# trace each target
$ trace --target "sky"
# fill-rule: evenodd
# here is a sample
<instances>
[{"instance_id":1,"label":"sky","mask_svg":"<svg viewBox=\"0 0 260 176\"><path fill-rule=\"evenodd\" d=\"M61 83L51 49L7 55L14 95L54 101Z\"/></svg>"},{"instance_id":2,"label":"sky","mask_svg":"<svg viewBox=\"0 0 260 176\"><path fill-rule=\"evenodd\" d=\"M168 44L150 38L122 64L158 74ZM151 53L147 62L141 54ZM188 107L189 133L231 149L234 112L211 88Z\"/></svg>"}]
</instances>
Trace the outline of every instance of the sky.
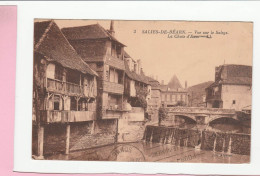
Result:
<instances>
[{"instance_id":1,"label":"sky","mask_svg":"<svg viewBox=\"0 0 260 176\"><path fill-rule=\"evenodd\" d=\"M224 64L231 64L252 65L253 45L253 23L243 22L199 22L177 21L120 21L114 20L115 37L128 47L124 48L130 56L135 59L141 59L144 72L148 76L152 76L157 77L159 81L163 80L166 84L175 74L184 88L185 80L190 86L209 81L214 81L215 67ZM60 28L75 26L80 26L98 23L106 29L110 28L110 20L54 20ZM199 37L201 38L190 38L191 34L193 36L207 36L212 38ZM169 34L164 34L166 30Z\"/></svg>"}]
</instances>

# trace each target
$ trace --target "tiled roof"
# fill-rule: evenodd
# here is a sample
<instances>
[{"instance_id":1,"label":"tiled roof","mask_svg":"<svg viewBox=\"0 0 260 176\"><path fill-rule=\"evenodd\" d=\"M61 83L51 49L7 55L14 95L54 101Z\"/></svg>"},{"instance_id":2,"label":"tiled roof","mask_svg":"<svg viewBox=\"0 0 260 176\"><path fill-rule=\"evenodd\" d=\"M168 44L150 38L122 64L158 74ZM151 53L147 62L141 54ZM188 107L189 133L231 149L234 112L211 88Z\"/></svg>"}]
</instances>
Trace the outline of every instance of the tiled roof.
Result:
<instances>
[{"instance_id":1,"label":"tiled roof","mask_svg":"<svg viewBox=\"0 0 260 176\"><path fill-rule=\"evenodd\" d=\"M221 84L225 84L242 85L252 85L252 66L229 64L231 65L223 65L216 68L220 70L219 76L220 75L216 81L206 88L206 89L217 86Z\"/></svg>"},{"instance_id":2,"label":"tiled roof","mask_svg":"<svg viewBox=\"0 0 260 176\"><path fill-rule=\"evenodd\" d=\"M156 80L148 76L146 76L147 79L152 88L156 88L160 89L160 85L159 81Z\"/></svg>"},{"instance_id":3,"label":"tiled roof","mask_svg":"<svg viewBox=\"0 0 260 176\"><path fill-rule=\"evenodd\" d=\"M35 23L34 36L34 45L36 45L39 41L41 37L42 37L45 32L45 31L51 22L50 19L49 21L37 22Z\"/></svg>"},{"instance_id":4,"label":"tiled roof","mask_svg":"<svg viewBox=\"0 0 260 176\"><path fill-rule=\"evenodd\" d=\"M124 44L120 42L99 24L93 24L91 25L90 25L74 27L63 28L61 29L64 34L67 38L69 40L75 40L92 39L102 39L106 38L114 41L120 44L121 45L125 46Z\"/></svg>"},{"instance_id":5,"label":"tiled roof","mask_svg":"<svg viewBox=\"0 0 260 176\"><path fill-rule=\"evenodd\" d=\"M231 64L233 65L229 64L231 65L224 65L224 67L227 71L227 76L228 78L233 77L243 77L252 78L252 66L242 65L237 65Z\"/></svg>"},{"instance_id":6,"label":"tiled roof","mask_svg":"<svg viewBox=\"0 0 260 176\"><path fill-rule=\"evenodd\" d=\"M189 92L185 89L181 88L182 89L176 89L178 90L174 89L170 89L169 85L160 85L160 90L163 92L176 92L185 93Z\"/></svg>"},{"instance_id":7,"label":"tiled roof","mask_svg":"<svg viewBox=\"0 0 260 176\"><path fill-rule=\"evenodd\" d=\"M125 63L125 72L128 77L136 81L138 81L144 83L148 85L149 84L148 80L146 76L142 74L138 74L133 71L130 71L130 69L128 65L126 60L124 61Z\"/></svg>"},{"instance_id":8,"label":"tiled roof","mask_svg":"<svg viewBox=\"0 0 260 176\"><path fill-rule=\"evenodd\" d=\"M47 21L49 22L44 21L46 22L35 22L34 27L34 37L35 35L34 44L34 52L38 53L44 56L47 60L59 63L60 64L64 67L79 71L85 74L87 73L93 75L97 75L97 73L90 68L82 59L76 52L72 46L71 46L54 21Z\"/></svg>"},{"instance_id":9,"label":"tiled roof","mask_svg":"<svg viewBox=\"0 0 260 176\"><path fill-rule=\"evenodd\" d=\"M127 58L131 58L131 57L125 50L124 52L124 57Z\"/></svg>"},{"instance_id":10,"label":"tiled roof","mask_svg":"<svg viewBox=\"0 0 260 176\"><path fill-rule=\"evenodd\" d=\"M162 91L167 91L168 89L168 85L160 85L161 92Z\"/></svg>"}]
</instances>

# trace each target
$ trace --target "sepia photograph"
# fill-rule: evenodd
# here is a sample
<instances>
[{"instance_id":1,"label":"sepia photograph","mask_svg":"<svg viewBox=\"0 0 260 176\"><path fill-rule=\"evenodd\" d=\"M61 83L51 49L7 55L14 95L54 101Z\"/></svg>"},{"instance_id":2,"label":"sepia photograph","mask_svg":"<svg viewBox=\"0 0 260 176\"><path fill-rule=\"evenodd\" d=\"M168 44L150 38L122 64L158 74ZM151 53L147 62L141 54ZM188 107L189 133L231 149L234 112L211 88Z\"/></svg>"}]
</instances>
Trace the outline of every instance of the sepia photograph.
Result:
<instances>
[{"instance_id":1,"label":"sepia photograph","mask_svg":"<svg viewBox=\"0 0 260 176\"><path fill-rule=\"evenodd\" d=\"M142 162L207 163L238 164L249 164L251 149L251 122L252 88L253 30L253 22L187 21L141 20L128 20L34 19L33 63L32 136L32 153L31 158L35 160L60 160Z\"/></svg>"}]
</instances>

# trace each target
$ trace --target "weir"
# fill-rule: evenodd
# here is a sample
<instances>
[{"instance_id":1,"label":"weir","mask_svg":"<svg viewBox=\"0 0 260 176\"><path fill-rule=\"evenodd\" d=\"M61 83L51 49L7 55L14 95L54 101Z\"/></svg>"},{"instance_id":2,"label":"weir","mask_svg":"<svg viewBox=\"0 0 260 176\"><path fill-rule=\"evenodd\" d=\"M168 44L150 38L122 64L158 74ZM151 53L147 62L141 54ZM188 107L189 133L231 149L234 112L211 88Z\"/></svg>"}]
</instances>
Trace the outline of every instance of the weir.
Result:
<instances>
[{"instance_id":1,"label":"weir","mask_svg":"<svg viewBox=\"0 0 260 176\"><path fill-rule=\"evenodd\" d=\"M171 144L175 146L195 148L198 149L211 151L216 152L221 152L231 154L231 153L243 155L250 155L250 150L249 152L248 147L250 148L251 137L249 134L235 133L227 133L208 131L201 131L193 129L188 129L171 127L161 126L153 126L147 125L144 136L144 141L148 142L166 144Z\"/></svg>"}]
</instances>

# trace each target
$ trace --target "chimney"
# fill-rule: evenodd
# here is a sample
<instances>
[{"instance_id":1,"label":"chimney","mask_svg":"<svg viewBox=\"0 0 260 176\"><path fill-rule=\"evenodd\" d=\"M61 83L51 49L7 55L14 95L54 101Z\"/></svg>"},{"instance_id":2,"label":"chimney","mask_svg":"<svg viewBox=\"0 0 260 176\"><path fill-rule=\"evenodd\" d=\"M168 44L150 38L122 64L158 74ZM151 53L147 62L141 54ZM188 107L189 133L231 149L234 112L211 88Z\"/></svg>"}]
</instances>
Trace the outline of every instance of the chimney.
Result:
<instances>
[{"instance_id":1,"label":"chimney","mask_svg":"<svg viewBox=\"0 0 260 176\"><path fill-rule=\"evenodd\" d=\"M137 73L137 63L134 63L134 72Z\"/></svg>"},{"instance_id":2,"label":"chimney","mask_svg":"<svg viewBox=\"0 0 260 176\"><path fill-rule=\"evenodd\" d=\"M158 75L156 75L155 78L155 80L159 81L158 80Z\"/></svg>"},{"instance_id":3,"label":"chimney","mask_svg":"<svg viewBox=\"0 0 260 176\"><path fill-rule=\"evenodd\" d=\"M109 33L113 36L115 36L114 26L114 22L115 21L111 20Z\"/></svg>"},{"instance_id":4,"label":"chimney","mask_svg":"<svg viewBox=\"0 0 260 176\"><path fill-rule=\"evenodd\" d=\"M141 73L142 63L141 65L141 60L139 58L137 61L137 73L140 74Z\"/></svg>"},{"instance_id":5,"label":"chimney","mask_svg":"<svg viewBox=\"0 0 260 176\"><path fill-rule=\"evenodd\" d=\"M185 81L185 89L187 89L187 81Z\"/></svg>"}]
</instances>

